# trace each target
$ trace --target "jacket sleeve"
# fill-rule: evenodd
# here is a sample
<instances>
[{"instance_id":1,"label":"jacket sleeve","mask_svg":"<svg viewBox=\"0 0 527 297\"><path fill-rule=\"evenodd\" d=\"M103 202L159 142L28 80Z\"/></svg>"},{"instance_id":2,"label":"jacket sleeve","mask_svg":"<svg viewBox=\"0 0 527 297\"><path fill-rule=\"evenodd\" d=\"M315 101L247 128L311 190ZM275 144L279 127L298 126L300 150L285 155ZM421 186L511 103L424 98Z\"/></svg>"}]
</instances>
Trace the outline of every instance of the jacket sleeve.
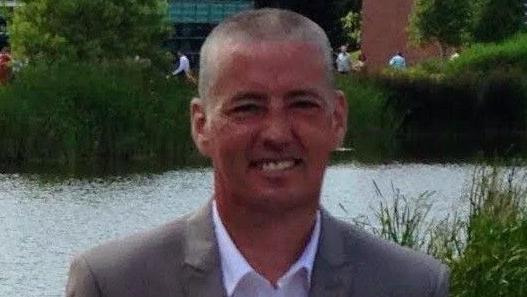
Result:
<instances>
[{"instance_id":1,"label":"jacket sleeve","mask_svg":"<svg viewBox=\"0 0 527 297\"><path fill-rule=\"evenodd\" d=\"M447 266L443 264L442 266L441 264L441 269L439 275L437 279L435 290L433 292L431 296L434 297L448 297L449 295L449 288L450 290L449 283L449 270Z\"/></svg>"},{"instance_id":2,"label":"jacket sleeve","mask_svg":"<svg viewBox=\"0 0 527 297\"><path fill-rule=\"evenodd\" d=\"M86 260L83 256L77 256L72 262L70 268L68 280L66 288L66 297L102 297L101 291L99 286Z\"/></svg>"}]
</instances>

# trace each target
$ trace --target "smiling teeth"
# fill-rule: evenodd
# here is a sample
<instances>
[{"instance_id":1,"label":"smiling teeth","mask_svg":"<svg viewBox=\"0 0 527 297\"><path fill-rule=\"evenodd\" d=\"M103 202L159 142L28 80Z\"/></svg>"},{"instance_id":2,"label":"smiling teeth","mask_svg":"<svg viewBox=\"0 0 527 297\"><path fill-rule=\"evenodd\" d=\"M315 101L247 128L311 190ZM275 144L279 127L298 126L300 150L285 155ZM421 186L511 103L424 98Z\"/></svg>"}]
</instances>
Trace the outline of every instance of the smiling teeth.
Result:
<instances>
[{"instance_id":1,"label":"smiling teeth","mask_svg":"<svg viewBox=\"0 0 527 297\"><path fill-rule=\"evenodd\" d=\"M265 171L271 171L284 170L289 169L293 167L295 163L294 161L282 161L280 162L267 162L262 165L262 169Z\"/></svg>"}]
</instances>

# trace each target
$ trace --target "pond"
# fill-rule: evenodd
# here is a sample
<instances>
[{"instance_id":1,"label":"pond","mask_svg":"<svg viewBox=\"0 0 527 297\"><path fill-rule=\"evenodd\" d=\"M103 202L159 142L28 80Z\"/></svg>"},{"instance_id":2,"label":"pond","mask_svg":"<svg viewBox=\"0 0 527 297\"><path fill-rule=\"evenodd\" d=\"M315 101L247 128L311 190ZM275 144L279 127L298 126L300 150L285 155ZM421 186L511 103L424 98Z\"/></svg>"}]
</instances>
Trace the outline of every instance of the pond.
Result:
<instances>
[{"instance_id":1,"label":"pond","mask_svg":"<svg viewBox=\"0 0 527 297\"><path fill-rule=\"evenodd\" d=\"M53 178L36 175L4 174L0 176L0 296L50 296L54 297L63 296L69 262L73 255L110 239L157 226L198 208L210 198L212 173L210 168L177 170L156 174L137 174L118 177L92 178ZM462 209L467 205L460 198L466 184L470 179L474 166L469 164L422 164L416 163L381 165L364 165L357 162L330 166L326 176L322 193L322 205L337 217L347 220L360 216L373 217L373 207L380 201L372 181L377 183L381 191L387 199L393 196L393 188L399 188L403 194L413 198L423 191L434 191L432 198L434 205L431 216L442 217L455 209Z\"/></svg>"}]
</instances>

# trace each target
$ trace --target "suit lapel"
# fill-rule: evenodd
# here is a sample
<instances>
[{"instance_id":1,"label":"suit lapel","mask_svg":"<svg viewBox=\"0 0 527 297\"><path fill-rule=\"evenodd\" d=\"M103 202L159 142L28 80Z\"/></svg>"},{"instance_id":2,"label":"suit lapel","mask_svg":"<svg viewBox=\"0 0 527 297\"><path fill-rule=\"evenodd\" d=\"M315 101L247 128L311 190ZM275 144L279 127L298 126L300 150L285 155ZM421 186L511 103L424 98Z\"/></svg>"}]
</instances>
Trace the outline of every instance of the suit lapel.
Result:
<instances>
[{"instance_id":1,"label":"suit lapel","mask_svg":"<svg viewBox=\"0 0 527 297\"><path fill-rule=\"evenodd\" d=\"M225 297L226 293L223 284L219 252L213 228L212 215L212 203L209 202L206 206L189 218L186 225L184 270L185 276L185 295L189 297ZM353 265L349 254L346 250L345 237L339 223L329 213L321 209L321 233L319 245L314 265L309 297L348 297L353 296L354 281L352 269Z\"/></svg>"},{"instance_id":2,"label":"suit lapel","mask_svg":"<svg viewBox=\"0 0 527 297\"><path fill-rule=\"evenodd\" d=\"M211 213L213 205L209 202L205 207L189 218L186 228L186 234L184 271L186 278L185 289L187 297L222 297L226 295L223 284L219 252L214 233Z\"/></svg>"},{"instance_id":3,"label":"suit lapel","mask_svg":"<svg viewBox=\"0 0 527 297\"><path fill-rule=\"evenodd\" d=\"M349 297L353 295L353 281L350 262L350 259L346 253L344 235L340 230L339 223L328 213L322 209L321 212L321 234L317 253L313 269L313 275L311 283L311 287L309 297Z\"/></svg>"}]
</instances>

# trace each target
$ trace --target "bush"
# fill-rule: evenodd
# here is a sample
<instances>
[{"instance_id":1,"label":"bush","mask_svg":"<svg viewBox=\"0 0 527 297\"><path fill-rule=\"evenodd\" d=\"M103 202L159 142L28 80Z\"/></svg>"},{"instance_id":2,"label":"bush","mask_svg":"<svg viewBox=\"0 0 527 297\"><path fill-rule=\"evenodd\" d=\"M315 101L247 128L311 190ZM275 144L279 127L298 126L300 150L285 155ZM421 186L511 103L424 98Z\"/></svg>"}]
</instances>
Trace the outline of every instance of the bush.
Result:
<instances>
[{"instance_id":1,"label":"bush","mask_svg":"<svg viewBox=\"0 0 527 297\"><path fill-rule=\"evenodd\" d=\"M351 75L353 76L337 76L337 87L344 92L348 100L348 130L344 146L354 148L352 153L354 158L364 162L378 161L382 157L394 152L394 142L395 136L399 128L402 117L391 108L388 101L391 93L366 77ZM342 154L336 154L334 159L338 160L349 160L349 156Z\"/></svg>"},{"instance_id":2,"label":"bush","mask_svg":"<svg viewBox=\"0 0 527 297\"><path fill-rule=\"evenodd\" d=\"M404 117L401 127L401 134L409 135L419 133L427 133L489 135L515 133L524 133L527 129L527 58L527 34L522 34L500 44L478 44L464 51L459 58L449 61L435 59L424 62L403 72L387 70L379 76L370 79L377 82L377 86L391 94L388 103L396 112Z\"/></svg>"},{"instance_id":3,"label":"bush","mask_svg":"<svg viewBox=\"0 0 527 297\"><path fill-rule=\"evenodd\" d=\"M168 163L185 163L192 155L193 149L189 138L188 101L195 93L194 89L184 83L166 79L162 73L141 64L131 62L99 64L79 63L74 64L66 63L51 65L42 64L29 66L19 73L13 83L0 90L0 137L1 141L0 162L6 164L44 163L73 165L82 162L97 162L102 163L141 160L161 160Z\"/></svg>"},{"instance_id":4,"label":"bush","mask_svg":"<svg viewBox=\"0 0 527 297\"><path fill-rule=\"evenodd\" d=\"M366 78L358 76L339 76L337 79L337 87L344 92L348 100L349 110L349 118L348 122L350 137L361 134L378 133L397 125L397 119L395 115L391 113L388 104L389 93L385 90Z\"/></svg>"},{"instance_id":5,"label":"bush","mask_svg":"<svg viewBox=\"0 0 527 297\"><path fill-rule=\"evenodd\" d=\"M485 76L496 71L506 72L511 71L516 72L527 73L527 34L519 34L514 37L502 43L489 43L475 44L466 50L456 59L448 63L446 69L446 76L455 77L463 75L475 75L479 77Z\"/></svg>"},{"instance_id":6,"label":"bush","mask_svg":"<svg viewBox=\"0 0 527 297\"><path fill-rule=\"evenodd\" d=\"M377 78L378 84L384 88L391 91L388 103L396 113L403 116L400 133L404 134L425 133L439 133L456 134L470 133L483 135L487 133L505 133L525 131L527 126L527 79L522 73L514 72L496 72L483 78L476 78L471 75L455 78L445 78L441 79L429 78L411 78L402 76Z\"/></svg>"}]
</instances>

